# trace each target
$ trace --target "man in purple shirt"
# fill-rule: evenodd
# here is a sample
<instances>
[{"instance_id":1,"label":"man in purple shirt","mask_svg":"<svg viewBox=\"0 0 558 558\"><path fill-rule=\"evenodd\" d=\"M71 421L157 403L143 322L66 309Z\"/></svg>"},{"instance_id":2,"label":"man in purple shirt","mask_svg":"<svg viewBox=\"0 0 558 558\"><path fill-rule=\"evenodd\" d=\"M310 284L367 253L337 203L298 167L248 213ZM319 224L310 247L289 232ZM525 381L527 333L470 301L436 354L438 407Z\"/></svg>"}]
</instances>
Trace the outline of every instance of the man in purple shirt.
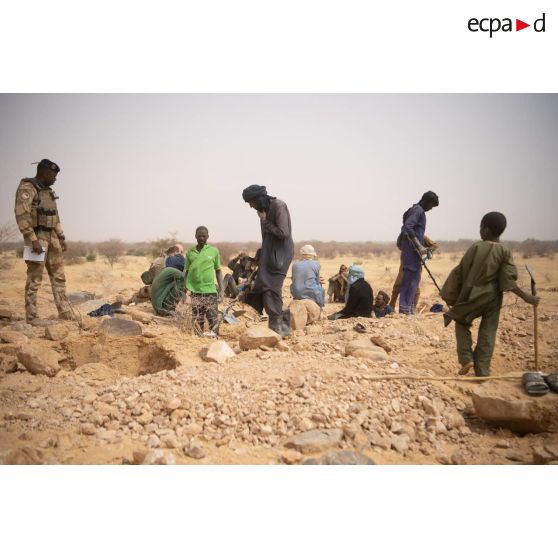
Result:
<instances>
[{"instance_id":1,"label":"man in purple shirt","mask_svg":"<svg viewBox=\"0 0 558 558\"><path fill-rule=\"evenodd\" d=\"M438 195L431 191L424 193L420 201L407 210L403 216L403 225L397 243L402 252L403 276L400 293L400 299L399 312L403 314L415 314L415 309L414 303L416 290L420 281L421 273L421 256L427 253L424 243L424 237L426 226L426 212L439 205Z\"/></svg>"}]
</instances>

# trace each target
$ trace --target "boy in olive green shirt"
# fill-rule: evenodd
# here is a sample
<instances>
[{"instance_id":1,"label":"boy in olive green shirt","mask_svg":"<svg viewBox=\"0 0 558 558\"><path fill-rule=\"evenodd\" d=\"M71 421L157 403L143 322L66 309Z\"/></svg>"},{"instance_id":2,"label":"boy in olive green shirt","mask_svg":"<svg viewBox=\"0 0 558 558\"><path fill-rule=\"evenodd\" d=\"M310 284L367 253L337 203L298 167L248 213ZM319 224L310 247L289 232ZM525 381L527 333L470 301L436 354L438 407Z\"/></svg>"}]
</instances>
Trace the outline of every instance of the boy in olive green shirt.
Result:
<instances>
[{"instance_id":1,"label":"boy in olive green shirt","mask_svg":"<svg viewBox=\"0 0 558 558\"><path fill-rule=\"evenodd\" d=\"M208 236L208 230L205 226L201 226L196 229L195 236L198 244L189 250L186 255L184 269L186 290L191 293L192 305L192 316L203 332L206 316L209 327L209 336L218 336L218 303L223 297L223 285L219 249L207 244ZM217 280L219 292L218 294L215 284L215 277Z\"/></svg>"},{"instance_id":2,"label":"boy in olive green shirt","mask_svg":"<svg viewBox=\"0 0 558 558\"><path fill-rule=\"evenodd\" d=\"M461 368L459 374L465 374L474 368L476 376L488 376L490 372L490 365L495 343L503 292L511 291L529 304L538 305L539 298L526 293L517 286L517 271L510 249L500 243L500 236L505 230L507 223L505 216L498 212L490 212L481 219L480 234L482 240L475 243L468 249L458 266L452 270L441 290L441 295L450 308L444 315L445 326L455 320L455 328L458 358ZM481 318L476 347L473 352L472 345L471 327L473 320Z\"/></svg>"}]
</instances>

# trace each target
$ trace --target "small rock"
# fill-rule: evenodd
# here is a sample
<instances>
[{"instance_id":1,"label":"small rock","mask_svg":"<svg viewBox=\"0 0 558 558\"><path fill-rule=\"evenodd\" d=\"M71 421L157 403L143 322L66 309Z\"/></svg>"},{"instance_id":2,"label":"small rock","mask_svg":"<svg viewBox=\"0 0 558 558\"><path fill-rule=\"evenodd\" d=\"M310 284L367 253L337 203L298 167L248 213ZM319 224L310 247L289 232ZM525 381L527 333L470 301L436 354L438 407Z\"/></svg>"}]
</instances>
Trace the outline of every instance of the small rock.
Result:
<instances>
[{"instance_id":1,"label":"small rock","mask_svg":"<svg viewBox=\"0 0 558 558\"><path fill-rule=\"evenodd\" d=\"M175 459L173 455L168 452L164 452L163 450L154 450L150 451L133 451L133 461L135 464L148 465L175 465Z\"/></svg>"},{"instance_id":2,"label":"small rock","mask_svg":"<svg viewBox=\"0 0 558 558\"><path fill-rule=\"evenodd\" d=\"M156 434L151 434L148 438L146 444L148 448L159 448L161 444L161 440L159 438Z\"/></svg>"},{"instance_id":3,"label":"small rock","mask_svg":"<svg viewBox=\"0 0 558 558\"><path fill-rule=\"evenodd\" d=\"M369 339L357 339L347 344L345 348L345 356L352 356L358 358L362 358L374 361L384 361L388 359L387 354L384 349L374 344Z\"/></svg>"},{"instance_id":4,"label":"small rock","mask_svg":"<svg viewBox=\"0 0 558 558\"><path fill-rule=\"evenodd\" d=\"M236 355L233 349L228 345L226 341L219 340L210 344L205 355L203 357L205 361L211 362L215 362L219 364L223 364L225 362L229 359L235 357Z\"/></svg>"},{"instance_id":5,"label":"small rock","mask_svg":"<svg viewBox=\"0 0 558 558\"><path fill-rule=\"evenodd\" d=\"M310 419L306 417L300 421L298 425L299 429L303 432L309 431L315 428L315 423Z\"/></svg>"},{"instance_id":6,"label":"small rock","mask_svg":"<svg viewBox=\"0 0 558 558\"><path fill-rule=\"evenodd\" d=\"M2 329L4 330L0 330L0 340L6 343L10 343L18 345L24 345L29 343L29 338L24 334L20 332L6 329Z\"/></svg>"},{"instance_id":7,"label":"small rock","mask_svg":"<svg viewBox=\"0 0 558 558\"><path fill-rule=\"evenodd\" d=\"M4 307L0 307L0 319L11 320L13 316L13 312L10 310Z\"/></svg>"},{"instance_id":8,"label":"small rock","mask_svg":"<svg viewBox=\"0 0 558 558\"><path fill-rule=\"evenodd\" d=\"M103 321L99 326L98 330L107 335L113 337L125 337L138 336L142 335L142 330L141 325L137 322L129 319L114 318Z\"/></svg>"},{"instance_id":9,"label":"small rock","mask_svg":"<svg viewBox=\"0 0 558 558\"><path fill-rule=\"evenodd\" d=\"M46 327L45 330L45 334L46 338L55 341L59 341L63 339L67 336L69 332L69 328L64 324L54 324Z\"/></svg>"},{"instance_id":10,"label":"small rock","mask_svg":"<svg viewBox=\"0 0 558 558\"><path fill-rule=\"evenodd\" d=\"M13 355L5 354L0 353L0 373L15 373L18 369L18 362L17 358Z\"/></svg>"},{"instance_id":11,"label":"small rock","mask_svg":"<svg viewBox=\"0 0 558 558\"><path fill-rule=\"evenodd\" d=\"M67 294L67 297L69 302L74 305L79 305L83 303L94 299L94 294L89 292L83 291L78 291Z\"/></svg>"},{"instance_id":12,"label":"small rock","mask_svg":"<svg viewBox=\"0 0 558 558\"><path fill-rule=\"evenodd\" d=\"M80 428L80 432L85 435L93 435L96 433L96 429L94 425L91 423L83 423Z\"/></svg>"},{"instance_id":13,"label":"small rock","mask_svg":"<svg viewBox=\"0 0 558 558\"><path fill-rule=\"evenodd\" d=\"M362 432L362 428L361 428L360 424L354 422L347 424L343 425L342 429L345 436L350 439L355 439L356 435L360 432Z\"/></svg>"},{"instance_id":14,"label":"small rock","mask_svg":"<svg viewBox=\"0 0 558 558\"><path fill-rule=\"evenodd\" d=\"M166 400L163 405L164 409L169 413L181 407L182 403L181 399L177 397L173 397Z\"/></svg>"},{"instance_id":15,"label":"small rock","mask_svg":"<svg viewBox=\"0 0 558 558\"><path fill-rule=\"evenodd\" d=\"M460 413L447 411L442 415L442 419L444 423L448 430L457 429L465 425L465 421L463 417Z\"/></svg>"},{"instance_id":16,"label":"small rock","mask_svg":"<svg viewBox=\"0 0 558 558\"><path fill-rule=\"evenodd\" d=\"M459 451L456 451L452 454L451 459L451 463L454 465L464 465L466 464L466 460L463 454Z\"/></svg>"},{"instance_id":17,"label":"small rock","mask_svg":"<svg viewBox=\"0 0 558 558\"><path fill-rule=\"evenodd\" d=\"M496 448L502 448L507 449L511 448L511 444L509 440L501 439L503 440L499 440L495 445Z\"/></svg>"},{"instance_id":18,"label":"small rock","mask_svg":"<svg viewBox=\"0 0 558 558\"><path fill-rule=\"evenodd\" d=\"M288 352L291 350L288 344L283 341L279 341L276 346L277 349L282 352Z\"/></svg>"},{"instance_id":19,"label":"small rock","mask_svg":"<svg viewBox=\"0 0 558 558\"><path fill-rule=\"evenodd\" d=\"M263 345L271 347L275 347L280 340L281 342L281 336L279 335L264 324L259 324L248 329L241 336L239 341L240 347L243 351L256 349Z\"/></svg>"},{"instance_id":20,"label":"small rock","mask_svg":"<svg viewBox=\"0 0 558 558\"><path fill-rule=\"evenodd\" d=\"M326 465L375 465L375 462L363 453L345 450L335 452L331 452L323 456L320 460L321 464Z\"/></svg>"},{"instance_id":21,"label":"small rock","mask_svg":"<svg viewBox=\"0 0 558 558\"><path fill-rule=\"evenodd\" d=\"M405 434L397 436L392 436L390 440L391 447L398 452L403 454L407 452L409 443L409 437Z\"/></svg>"},{"instance_id":22,"label":"small rock","mask_svg":"<svg viewBox=\"0 0 558 558\"><path fill-rule=\"evenodd\" d=\"M375 345L382 348L382 349L386 351L386 353L390 353L392 352L392 348L381 338L377 336L371 336L370 341Z\"/></svg>"},{"instance_id":23,"label":"small rock","mask_svg":"<svg viewBox=\"0 0 558 558\"><path fill-rule=\"evenodd\" d=\"M177 438L174 434L169 433L161 437L160 441L164 448L179 448L180 444Z\"/></svg>"},{"instance_id":24,"label":"small rock","mask_svg":"<svg viewBox=\"0 0 558 558\"><path fill-rule=\"evenodd\" d=\"M55 376L60 369L59 361L62 357L54 350L29 344L21 347L16 354L21 363L30 373L44 375L51 377Z\"/></svg>"},{"instance_id":25,"label":"small rock","mask_svg":"<svg viewBox=\"0 0 558 558\"><path fill-rule=\"evenodd\" d=\"M288 464L292 464L300 462L302 458L302 454L298 451L290 449L280 451L280 458L283 463Z\"/></svg>"},{"instance_id":26,"label":"small rock","mask_svg":"<svg viewBox=\"0 0 558 558\"><path fill-rule=\"evenodd\" d=\"M324 429L320 430L312 430L296 435L285 443L285 447L296 449L304 454L322 451L338 445L343 436L343 431L340 429Z\"/></svg>"},{"instance_id":27,"label":"small rock","mask_svg":"<svg viewBox=\"0 0 558 558\"><path fill-rule=\"evenodd\" d=\"M94 402L97 398L97 395L94 393L89 393L84 396L83 401L86 404L90 404Z\"/></svg>"},{"instance_id":28,"label":"small rock","mask_svg":"<svg viewBox=\"0 0 558 558\"><path fill-rule=\"evenodd\" d=\"M191 423L184 426L183 431L185 435L195 436L199 435L202 431L203 430L203 426L199 424L195 423Z\"/></svg>"},{"instance_id":29,"label":"small rock","mask_svg":"<svg viewBox=\"0 0 558 558\"><path fill-rule=\"evenodd\" d=\"M378 432L372 432L369 436L370 443L374 446L378 447L386 450L391 448L391 442L389 438L381 436Z\"/></svg>"},{"instance_id":30,"label":"small rock","mask_svg":"<svg viewBox=\"0 0 558 558\"><path fill-rule=\"evenodd\" d=\"M428 397L423 396L419 396L419 400L426 414L433 416L439 416L441 413L441 406L439 402L430 400Z\"/></svg>"},{"instance_id":31,"label":"small rock","mask_svg":"<svg viewBox=\"0 0 558 558\"><path fill-rule=\"evenodd\" d=\"M436 456L436 460L441 464L446 465L450 465L451 463L451 461L449 457L444 453L438 453Z\"/></svg>"},{"instance_id":32,"label":"small rock","mask_svg":"<svg viewBox=\"0 0 558 558\"><path fill-rule=\"evenodd\" d=\"M205 457L205 453L202 446L199 442L194 440L189 445L184 448L184 452L187 456L197 460L201 459Z\"/></svg>"},{"instance_id":33,"label":"small rock","mask_svg":"<svg viewBox=\"0 0 558 558\"><path fill-rule=\"evenodd\" d=\"M509 460L511 461L518 462L522 462L526 461L525 456L522 454L518 452L513 450L508 450L510 451L505 452L504 457Z\"/></svg>"},{"instance_id":34,"label":"small rock","mask_svg":"<svg viewBox=\"0 0 558 558\"><path fill-rule=\"evenodd\" d=\"M542 445L538 445L533 448L533 464L547 464L558 460L558 444L546 443Z\"/></svg>"}]
</instances>

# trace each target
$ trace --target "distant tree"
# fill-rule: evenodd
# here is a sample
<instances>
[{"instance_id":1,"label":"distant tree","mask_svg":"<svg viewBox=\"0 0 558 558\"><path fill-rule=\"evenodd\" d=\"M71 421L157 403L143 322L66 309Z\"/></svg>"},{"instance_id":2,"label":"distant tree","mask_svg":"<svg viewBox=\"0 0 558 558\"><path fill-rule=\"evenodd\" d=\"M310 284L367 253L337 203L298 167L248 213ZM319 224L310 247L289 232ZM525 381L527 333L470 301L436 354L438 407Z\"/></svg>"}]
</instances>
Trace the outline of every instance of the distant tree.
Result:
<instances>
[{"instance_id":1,"label":"distant tree","mask_svg":"<svg viewBox=\"0 0 558 558\"><path fill-rule=\"evenodd\" d=\"M19 230L15 223L8 223L6 224L0 225L0 250L2 250L2 244L8 242L16 237Z\"/></svg>"},{"instance_id":2,"label":"distant tree","mask_svg":"<svg viewBox=\"0 0 558 558\"><path fill-rule=\"evenodd\" d=\"M157 239L151 242L149 248L149 252L152 257L156 258L164 254L168 248L172 246L178 242L177 237L177 232L169 232L169 236Z\"/></svg>"},{"instance_id":3,"label":"distant tree","mask_svg":"<svg viewBox=\"0 0 558 558\"><path fill-rule=\"evenodd\" d=\"M121 259L125 252L125 246L123 242L119 239L112 238L108 240L97 244L96 248L98 253L105 257L111 268Z\"/></svg>"}]
</instances>

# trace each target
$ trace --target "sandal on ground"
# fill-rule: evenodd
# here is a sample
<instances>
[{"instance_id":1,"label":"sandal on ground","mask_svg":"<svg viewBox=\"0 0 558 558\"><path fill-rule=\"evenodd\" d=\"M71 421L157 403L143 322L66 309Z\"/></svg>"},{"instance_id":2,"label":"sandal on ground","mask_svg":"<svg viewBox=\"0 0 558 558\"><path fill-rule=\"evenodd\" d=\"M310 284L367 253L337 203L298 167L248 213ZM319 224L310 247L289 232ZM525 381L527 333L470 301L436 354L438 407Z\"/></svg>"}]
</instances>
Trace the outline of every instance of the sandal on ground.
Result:
<instances>
[{"instance_id":1,"label":"sandal on ground","mask_svg":"<svg viewBox=\"0 0 558 558\"><path fill-rule=\"evenodd\" d=\"M547 394L549 391L549 387L540 373L536 372L528 372L522 375L522 381L526 391L529 395L538 396Z\"/></svg>"},{"instance_id":2,"label":"sandal on ground","mask_svg":"<svg viewBox=\"0 0 558 558\"><path fill-rule=\"evenodd\" d=\"M544 379L544 380L549 387L552 392L558 393L558 373L548 374Z\"/></svg>"},{"instance_id":3,"label":"sandal on ground","mask_svg":"<svg viewBox=\"0 0 558 558\"><path fill-rule=\"evenodd\" d=\"M462 366L458 373L460 375L465 375L469 373L474 367L474 363L475 362L471 361Z\"/></svg>"}]
</instances>

